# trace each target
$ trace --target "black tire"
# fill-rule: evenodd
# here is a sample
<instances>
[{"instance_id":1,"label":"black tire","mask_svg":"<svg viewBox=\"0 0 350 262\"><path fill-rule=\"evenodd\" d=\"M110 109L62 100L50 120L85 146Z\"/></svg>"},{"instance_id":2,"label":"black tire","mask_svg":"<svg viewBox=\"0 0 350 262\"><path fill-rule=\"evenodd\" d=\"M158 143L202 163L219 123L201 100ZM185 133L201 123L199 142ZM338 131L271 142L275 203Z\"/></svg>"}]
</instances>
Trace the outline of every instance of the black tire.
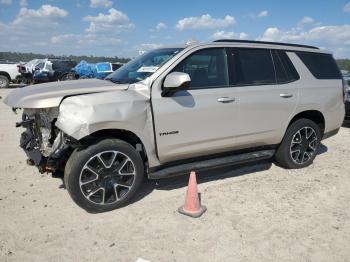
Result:
<instances>
[{"instance_id":1,"label":"black tire","mask_svg":"<svg viewBox=\"0 0 350 262\"><path fill-rule=\"evenodd\" d=\"M281 166L285 168L292 169L297 169L306 167L312 164L317 154L321 139L321 131L319 126L314 122L308 119L298 119L289 126L281 143L276 153L275 158L276 162ZM309 139L305 137L310 136ZM314 133L311 133L313 129Z\"/></svg>"},{"instance_id":2,"label":"black tire","mask_svg":"<svg viewBox=\"0 0 350 262\"><path fill-rule=\"evenodd\" d=\"M10 79L6 76L4 75L0 75L0 88L8 88L10 83Z\"/></svg>"},{"instance_id":3,"label":"black tire","mask_svg":"<svg viewBox=\"0 0 350 262\"><path fill-rule=\"evenodd\" d=\"M65 185L71 197L79 206L92 213L106 212L126 205L137 192L142 183L144 175L144 166L140 154L129 144L124 141L116 139L105 139L84 149L76 149L72 154L67 162L65 167L64 178ZM131 171L121 173L124 166ZM106 167L107 161L112 167ZM112 152L118 152L115 157ZM90 183L94 178L96 181ZM87 182L87 185L81 185ZM91 172L90 168L94 169ZM94 192L98 193L92 194Z\"/></svg>"},{"instance_id":4,"label":"black tire","mask_svg":"<svg viewBox=\"0 0 350 262\"><path fill-rule=\"evenodd\" d=\"M67 74L62 75L59 80L61 81L76 80L76 79L75 75L71 73L67 73Z\"/></svg>"}]
</instances>

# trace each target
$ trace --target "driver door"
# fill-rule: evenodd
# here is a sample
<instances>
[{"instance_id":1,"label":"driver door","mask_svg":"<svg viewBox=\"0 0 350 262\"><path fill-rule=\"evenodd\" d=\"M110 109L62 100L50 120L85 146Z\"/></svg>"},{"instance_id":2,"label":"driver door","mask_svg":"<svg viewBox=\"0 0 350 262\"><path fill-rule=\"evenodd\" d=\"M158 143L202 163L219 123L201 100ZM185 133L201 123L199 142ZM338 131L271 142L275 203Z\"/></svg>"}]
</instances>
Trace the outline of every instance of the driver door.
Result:
<instances>
[{"instance_id":1,"label":"driver door","mask_svg":"<svg viewBox=\"0 0 350 262\"><path fill-rule=\"evenodd\" d=\"M153 113L156 133L155 135L159 160L163 163L186 158L190 158L228 151L234 146L235 123L238 117L238 101L236 101L234 88L230 86L227 56L225 48L207 48L195 52L186 57L169 72L184 72L189 74L191 78L191 88L184 91L179 91L169 97L161 97L161 90L162 80L156 81L152 89L152 99Z\"/></svg>"}]
</instances>

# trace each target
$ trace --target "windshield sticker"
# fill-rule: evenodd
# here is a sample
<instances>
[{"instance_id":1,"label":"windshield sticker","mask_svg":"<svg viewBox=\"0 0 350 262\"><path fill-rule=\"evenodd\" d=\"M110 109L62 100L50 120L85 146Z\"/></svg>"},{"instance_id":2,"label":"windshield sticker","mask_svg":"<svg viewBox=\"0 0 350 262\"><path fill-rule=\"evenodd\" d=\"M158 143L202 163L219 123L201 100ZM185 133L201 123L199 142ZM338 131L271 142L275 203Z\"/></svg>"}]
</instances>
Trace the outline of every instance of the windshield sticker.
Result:
<instances>
[{"instance_id":1,"label":"windshield sticker","mask_svg":"<svg viewBox=\"0 0 350 262\"><path fill-rule=\"evenodd\" d=\"M144 66L140 68L136 71L139 72L149 73L153 73L160 67L153 66Z\"/></svg>"}]
</instances>

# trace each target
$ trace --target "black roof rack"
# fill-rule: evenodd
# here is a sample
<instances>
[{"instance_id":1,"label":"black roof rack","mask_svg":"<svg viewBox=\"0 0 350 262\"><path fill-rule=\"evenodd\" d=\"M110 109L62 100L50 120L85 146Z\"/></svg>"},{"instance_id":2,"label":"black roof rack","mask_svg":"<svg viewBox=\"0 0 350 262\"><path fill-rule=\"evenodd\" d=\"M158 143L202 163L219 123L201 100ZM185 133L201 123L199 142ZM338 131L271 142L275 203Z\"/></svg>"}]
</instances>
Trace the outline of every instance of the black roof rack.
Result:
<instances>
[{"instance_id":1,"label":"black roof rack","mask_svg":"<svg viewBox=\"0 0 350 262\"><path fill-rule=\"evenodd\" d=\"M288 46L301 47L306 48L319 49L318 47L306 45L296 44L283 43L277 42L260 41L248 40L244 40L226 39L221 39L213 41L216 42L226 42L243 43L248 43L265 44L270 44L275 45Z\"/></svg>"}]
</instances>

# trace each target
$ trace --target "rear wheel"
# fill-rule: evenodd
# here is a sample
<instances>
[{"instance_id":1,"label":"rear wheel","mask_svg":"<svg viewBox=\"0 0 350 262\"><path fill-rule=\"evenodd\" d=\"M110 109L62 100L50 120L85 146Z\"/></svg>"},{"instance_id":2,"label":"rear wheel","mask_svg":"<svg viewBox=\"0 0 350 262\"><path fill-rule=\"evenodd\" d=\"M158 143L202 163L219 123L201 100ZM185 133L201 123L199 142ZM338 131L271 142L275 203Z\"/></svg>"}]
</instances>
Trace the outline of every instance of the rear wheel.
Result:
<instances>
[{"instance_id":1,"label":"rear wheel","mask_svg":"<svg viewBox=\"0 0 350 262\"><path fill-rule=\"evenodd\" d=\"M93 213L108 211L118 208L128 203L132 197L136 194L142 183L144 172L143 162L138 152L129 144L121 140L115 139L106 139L84 149L74 151L68 161L66 165L64 178L66 187L73 200L81 207Z\"/></svg>"},{"instance_id":2,"label":"rear wheel","mask_svg":"<svg viewBox=\"0 0 350 262\"><path fill-rule=\"evenodd\" d=\"M76 80L75 75L72 73L67 73L60 77L60 81L61 81Z\"/></svg>"},{"instance_id":3,"label":"rear wheel","mask_svg":"<svg viewBox=\"0 0 350 262\"><path fill-rule=\"evenodd\" d=\"M316 156L321 139L321 131L319 126L314 122L308 119L299 119L290 125L276 153L275 157L277 162L282 166L286 168L295 169L301 168L311 165Z\"/></svg>"},{"instance_id":4,"label":"rear wheel","mask_svg":"<svg viewBox=\"0 0 350 262\"><path fill-rule=\"evenodd\" d=\"M10 79L6 76L2 75L0 75L0 88L8 88L10 83Z\"/></svg>"}]
</instances>

